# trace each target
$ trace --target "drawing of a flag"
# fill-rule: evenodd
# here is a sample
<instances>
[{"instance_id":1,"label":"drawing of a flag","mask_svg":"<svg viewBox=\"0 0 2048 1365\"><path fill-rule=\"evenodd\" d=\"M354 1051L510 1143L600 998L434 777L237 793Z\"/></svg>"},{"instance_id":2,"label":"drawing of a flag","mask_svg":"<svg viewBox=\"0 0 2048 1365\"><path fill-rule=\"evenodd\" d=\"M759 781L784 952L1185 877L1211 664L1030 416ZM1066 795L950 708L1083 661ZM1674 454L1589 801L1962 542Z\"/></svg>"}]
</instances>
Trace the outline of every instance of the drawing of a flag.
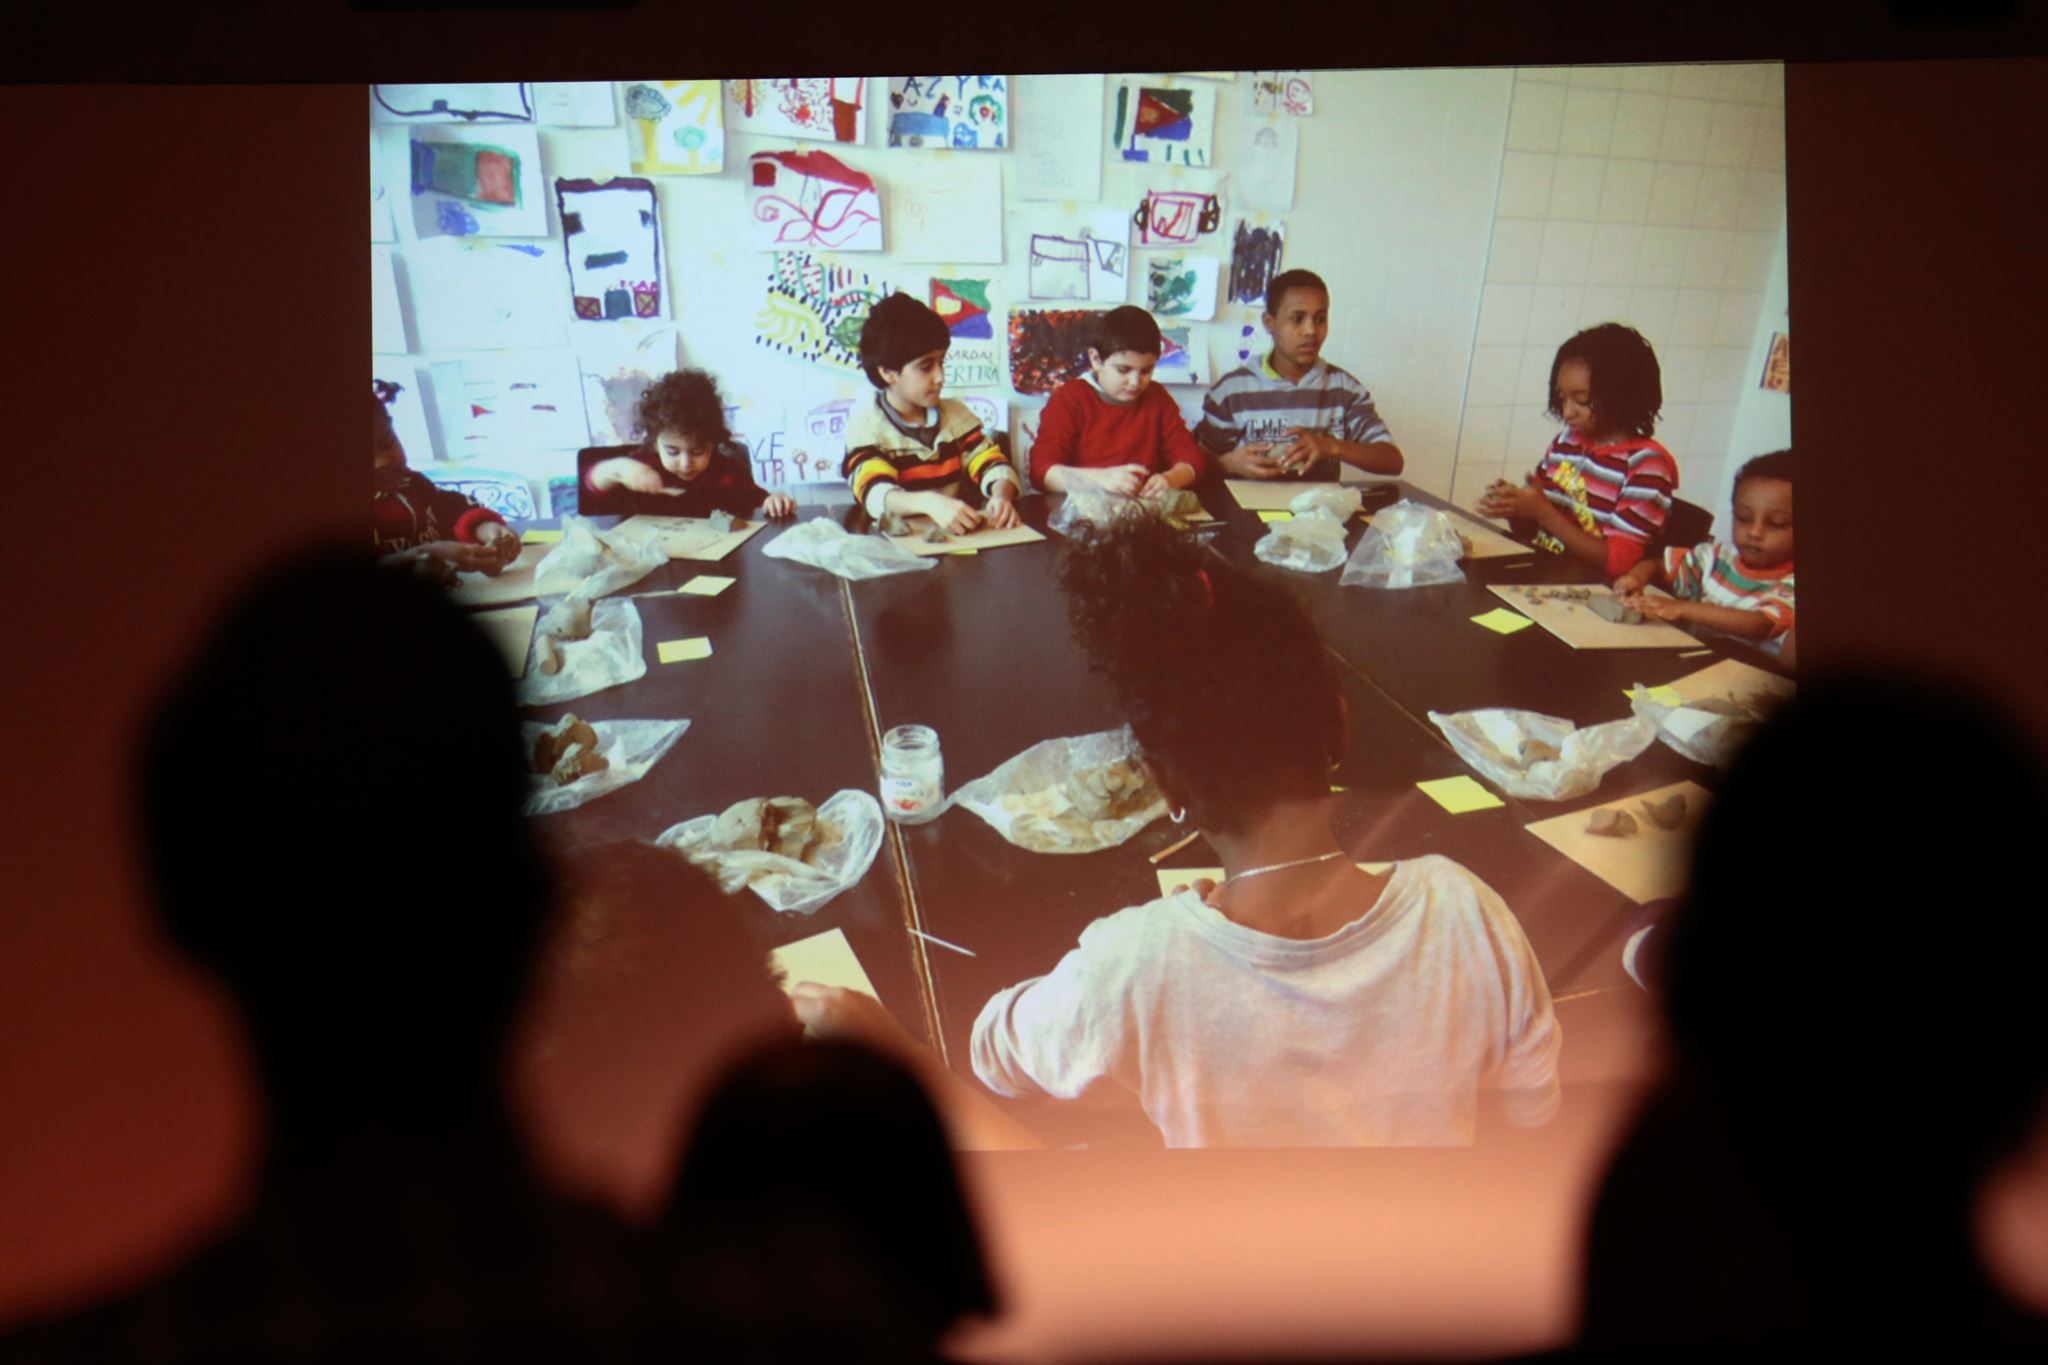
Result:
<instances>
[{"instance_id":1,"label":"drawing of a flag","mask_svg":"<svg viewBox=\"0 0 2048 1365\"><path fill-rule=\"evenodd\" d=\"M1163 140L1188 141L1192 135L1193 92L1173 89L1142 88L1139 93L1134 131L1139 135Z\"/></svg>"},{"instance_id":2,"label":"drawing of a flag","mask_svg":"<svg viewBox=\"0 0 2048 1365\"><path fill-rule=\"evenodd\" d=\"M988 317L987 280L947 280L934 277L931 286L931 307L947 324L949 332L954 338L984 340L993 338L992 325Z\"/></svg>"}]
</instances>

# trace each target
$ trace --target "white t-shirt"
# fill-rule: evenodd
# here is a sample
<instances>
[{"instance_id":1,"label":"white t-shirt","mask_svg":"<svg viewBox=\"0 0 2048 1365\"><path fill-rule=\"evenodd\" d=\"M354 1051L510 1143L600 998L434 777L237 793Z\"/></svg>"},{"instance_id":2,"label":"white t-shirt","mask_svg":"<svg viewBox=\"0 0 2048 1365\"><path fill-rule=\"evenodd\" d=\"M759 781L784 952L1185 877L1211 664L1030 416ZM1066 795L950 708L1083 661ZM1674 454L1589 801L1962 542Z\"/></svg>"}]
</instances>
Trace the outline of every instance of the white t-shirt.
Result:
<instances>
[{"instance_id":1,"label":"white t-shirt","mask_svg":"<svg viewBox=\"0 0 2048 1365\"><path fill-rule=\"evenodd\" d=\"M1051 973L998 992L975 1020L971 1050L975 1073L998 1094L1073 1097L1105 1077L1134 1091L1170 1146L1453 1145L1472 1141L1481 1087L1498 1088L1509 1119L1531 1127L1552 1118L1561 1100L1556 1070L1561 1036L1543 974L1512 912L1490 887L1456 862L1430 855L1397 863L1380 898L1358 918L1322 939L1292 941L1235 924L1189 891L1117 912L1091 924Z\"/></svg>"}]
</instances>

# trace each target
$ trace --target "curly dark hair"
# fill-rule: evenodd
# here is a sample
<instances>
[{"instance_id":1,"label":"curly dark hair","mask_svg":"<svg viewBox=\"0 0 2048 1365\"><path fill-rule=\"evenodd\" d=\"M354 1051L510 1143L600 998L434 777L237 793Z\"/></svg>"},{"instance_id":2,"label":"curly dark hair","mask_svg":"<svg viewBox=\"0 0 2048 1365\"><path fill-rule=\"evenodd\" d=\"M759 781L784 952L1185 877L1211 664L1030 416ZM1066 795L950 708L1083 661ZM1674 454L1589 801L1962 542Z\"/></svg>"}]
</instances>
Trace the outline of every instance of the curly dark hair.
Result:
<instances>
[{"instance_id":1,"label":"curly dark hair","mask_svg":"<svg viewBox=\"0 0 2048 1365\"><path fill-rule=\"evenodd\" d=\"M1744 463L1738 470L1733 486L1739 488L1742 483L1751 479L1781 480L1789 484L1794 482L1793 469L1793 455L1791 449L1787 448L1757 456Z\"/></svg>"},{"instance_id":2,"label":"curly dark hair","mask_svg":"<svg viewBox=\"0 0 2048 1365\"><path fill-rule=\"evenodd\" d=\"M724 416L725 406L714 378L702 369L688 369L667 374L644 390L636 408L636 427L642 440L651 445L663 431L677 431L692 444L722 445L732 438Z\"/></svg>"},{"instance_id":3,"label":"curly dark hair","mask_svg":"<svg viewBox=\"0 0 2048 1365\"><path fill-rule=\"evenodd\" d=\"M1127 517L1103 528L1076 528L1058 567L1075 638L1114 691L1147 761L1166 779L1202 828L1241 833L1277 800L1323 796L1342 735L1340 696L1317 631L1296 599L1283 589L1251 578L1156 517Z\"/></svg>"},{"instance_id":4,"label":"curly dark hair","mask_svg":"<svg viewBox=\"0 0 2048 1365\"><path fill-rule=\"evenodd\" d=\"M1573 360L1583 361L1589 368L1592 405L1605 431L1652 437L1663 400L1660 367L1652 347L1639 332L1623 324L1609 322L1579 332L1558 348L1549 376L1547 416L1562 421L1557 375L1563 364Z\"/></svg>"}]
</instances>

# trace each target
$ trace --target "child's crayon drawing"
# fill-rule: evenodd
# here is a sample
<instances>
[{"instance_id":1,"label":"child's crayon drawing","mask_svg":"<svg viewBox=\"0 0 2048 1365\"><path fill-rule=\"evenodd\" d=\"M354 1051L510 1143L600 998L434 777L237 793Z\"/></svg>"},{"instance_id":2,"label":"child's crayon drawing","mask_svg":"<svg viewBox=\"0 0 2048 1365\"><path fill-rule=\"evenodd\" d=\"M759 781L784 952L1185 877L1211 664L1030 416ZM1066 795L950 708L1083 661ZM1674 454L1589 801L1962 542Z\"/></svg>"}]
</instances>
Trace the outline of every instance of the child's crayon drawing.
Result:
<instances>
[{"instance_id":1,"label":"child's crayon drawing","mask_svg":"<svg viewBox=\"0 0 2048 1365\"><path fill-rule=\"evenodd\" d=\"M1789 394L1789 336L1784 333L1774 333L1771 338L1766 364L1760 383L1763 389L1775 392Z\"/></svg>"},{"instance_id":2,"label":"child's crayon drawing","mask_svg":"<svg viewBox=\"0 0 2048 1365\"><path fill-rule=\"evenodd\" d=\"M534 113L530 87L524 82L452 84L376 84L371 86L373 121L383 123L410 122L424 123L533 122Z\"/></svg>"},{"instance_id":3,"label":"child's crayon drawing","mask_svg":"<svg viewBox=\"0 0 2048 1365\"><path fill-rule=\"evenodd\" d=\"M787 77L729 80L725 82L725 124L729 128L752 133L859 144L866 141L865 77Z\"/></svg>"},{"instance_id":4,"label":"child's crayon drawing","mask_svg":"<svg viewBox=\"0 0 2048 1365\"><path fill-rule=\"evenodd\" d=\"M1125 161L1201 166L1209 164L1214 122L1215 90L1209 86L1183 88L1147 85L1141 82L1123 82L1117 88L1112 117L1112 146Z\"/></svg>"},{"instance_id":5,"label":"child's crayon drawing","mask_svg":"<svg viewBox=\"0 0 2048 1365\"><path fill-rule=\"evenodd\" d=\"M1128 220L1113 210L1089 213L1080 224L1063 218L1030 233L1027 275L1029 297L1033 299L1121 303L1128 295Z\"/></svg>"},{"instance_id":6,"label":"child's crayon drawing","mask_svg":"<svg viewBox=\"0 0 2048 1365\"><path fill-rule=\"evenodd\" d=\"M1160 357L1154 372L1154 381L1162 384L1205 385L1211 382L1210 343L1206 327L1192 323L1163 324L1160 329L1162 342Z\"/></svg>"},{"instance_id":7,"label":"child's crayon drawing","mask_svg":"<svg viewBox=\"0 0 2048 1365\"><path fill-rule=\"evenodd\" d=\"M754 247L773 250L800 248L852 251L883 250L882 206L872 177L849 167L826 151L794 152L756 152L750 159L750 232Z\"/></svg>"},{"instance_id":8,"label":"child's crayon drawing","mask_svg":"<svg viewBox=\"0 0 2048 1365\"><path fill-rule=\"evenodd\" d=\"M603 182L563 179L554 182L571 283L573 314L579 319L594 321L667 316L662 288L658 204L653 182L641 177L619 177Z\"/></svg>"},{"instance_id":9,"label":"child's crayon drawing","mask_svg":"<svg viewBox=\"0 0 2048 1365\"><path fill-rule=\"evenodd\" d=\"M1158 318L1182 318L1205 321L1215 314L1221 263L1214 256L1153 256L1147 263L1146 309Z\"/></svg>"},{"instance_id":10,"label":"child's crayon drawing","mask_svg":"<svg viewBox=\"0 0 2048 1365\"><path fill-rule=\"evenodd\" d=\"M450 127L417 130L405 134L405 170L416 236L542 236L547 230L541 198L539 143L532 127L500 127L485 129Z\"/></svg>"},{"instance_id":11,"label":"child's crayon drawing","mask_svg":"<svg viewBox=\"0 0 2048 1365\"><path fill-rule=\"evenodd\" d=\"M1229 277L1228 296L1231 302L1263 304L1268 283L1280 271L1284 234L1283 225L1277 222L1267 226L1256 226L1240 218L1235 227Z\"/></svg>"},{"instance_id":12,"label":"child's crayon drawing","mask_svg":"<svg viewBox=\"0 0 2048 1365\"><path fill-rule=\"evenodd\" d=\"M1005 149L1009 141L1008 78L1000 75L899 76L889 78L888 146L893 147L978 149Z\"/></svg>"},{"instance_id":13,"label":"child's crayon drawing","mask_svg":"<svg viewBox=\"0 0 2048 1365\"><path fill-rule=\"evenodd\" d=\"M1282 112L1297 118L1314 114L1314 92L1310 73L1302 70L1256 71L1252 73L1253 102L1255 113Z\"/></svg>"},{"instance_id":14,"label":"child's crayon drawing","mask_svg":"<svg viewBox=\"0 0 2048 1365\"><path fill-rule=\"evenodd\" d=\"M991 314L989 279L951 279L935 277L930 282L929 304L948 326L950 342L945 361L945 384L947 388L1000 386L1003 381L1003 371Z\"/></svg>"},{"instance_id":15,"label":"child's crayon drawing","mask_svg":"<svg viewBox=\"0 0 2048 1365\"><path fill-rule=\"evenodd\" d=\"M1008 327L1012 386L1018 393L1049 394L1062 383L1087 371L1087 356L1100 315L1097 310L1018 308L1010 311Z\"/></svg>"},{"instance_id":16,"label":"child's crayon drawing","mask_svg":"<svg viewBox=\"0 0 2048 1365\"><path fill-rule=\"evenodd\" d=\"M851 267L824 263L805 251L776 252L769 279L763 311L757 316L755 342L769 349L850 372L860 372L859 335L872 305L896 290Z\"/></svg>"},{"instance_id":17,"label":"child's crayon drawing","mask_svg":"<svg viewBox=\"0 0 2048 1365\"><path fill-rule=\"evenodd\" d=\"M1220 224L1221 201L1215 194L1178 190L1151 190L1144 195L1133 217L1133 223L1139 230L1139 246L1192 244L1202 236L1216 231Z\"/></svg>"},{"instance_id":18,"label":"child's crayon drawing","mask_svg":"<svg viewBox=\"0 0 2048 1365\"><path fill-rule=\"evenodd\" d=\"M632 82L624 90L624 106L631 125L634 170L644 173L669 174L716 174L724 168L724 134L718 81L702 80Z\"/></svg>"}]
</instances>

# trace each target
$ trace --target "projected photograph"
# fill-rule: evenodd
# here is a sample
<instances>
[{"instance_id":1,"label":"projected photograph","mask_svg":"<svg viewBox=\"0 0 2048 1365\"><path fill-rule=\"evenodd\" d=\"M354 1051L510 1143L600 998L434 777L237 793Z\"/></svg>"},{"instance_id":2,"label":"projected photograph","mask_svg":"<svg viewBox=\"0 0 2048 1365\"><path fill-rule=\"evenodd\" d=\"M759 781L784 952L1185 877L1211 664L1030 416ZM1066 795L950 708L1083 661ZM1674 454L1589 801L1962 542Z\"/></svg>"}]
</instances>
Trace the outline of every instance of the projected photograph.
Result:
<instances>
[{"instance_id":1,"label":"projected photograph","mask_svg":"<svg viewBox=\"0 0 2048 1365\"><path fill-rule=\"evenodd\" d=\"M930 1062L963 1145L1145 1149L1466 1146L1491 1124L1540 1128L1573 1104L1575 1083L1646 1075L1670 914L1731 759L1793 690L1797 658L1783 68L1743 65L830 78L833 108L890 112L822 133L733 95L805 83L733 77L692 127L723 159L685 167L644 155L645 119L556 123L526 85L373 88L374 508L380 550L438 573L499 640L525 706L532 822L570 868L563 896L633 898L673 915L731 988L668 999L681 1031L732 1028L757 986L779 987L813 1035L890 1039ZM604 1051L543 1030L555 1058L536 1082L572 1132L592 1081L558 1059ZM696 878L609 877L576 856L627 840ZM620 108L678 82L617 81Z\"/></svg>"}]
</instances>

